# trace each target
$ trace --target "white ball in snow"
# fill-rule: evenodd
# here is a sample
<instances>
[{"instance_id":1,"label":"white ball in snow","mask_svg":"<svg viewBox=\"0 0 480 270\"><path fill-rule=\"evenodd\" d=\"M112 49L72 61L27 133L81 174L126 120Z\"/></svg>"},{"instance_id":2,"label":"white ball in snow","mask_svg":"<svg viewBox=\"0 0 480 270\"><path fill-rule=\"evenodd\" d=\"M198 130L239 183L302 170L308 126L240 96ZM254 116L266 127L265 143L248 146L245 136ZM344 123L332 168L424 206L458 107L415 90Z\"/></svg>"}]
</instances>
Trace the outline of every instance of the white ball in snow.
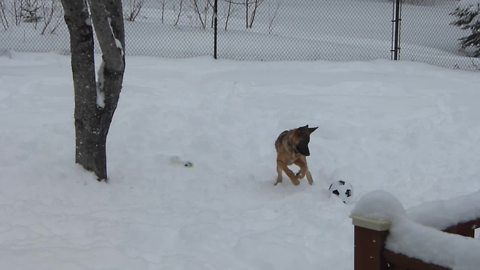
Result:
<instances>
[{"instance_id":1,"label":"white ball in snow","mask_svg":"<svg viewBox=\"0 0 480 270\"><path fill-rule=\"evenodd\" d=\"M347 204L351 202L351 200L353 197L353 188L351 184L346 182L342 180L337 180L339 181L334 182L330 185L329 190L332 194L340 198L343 202Z\"/></svg>"}]
</instances>

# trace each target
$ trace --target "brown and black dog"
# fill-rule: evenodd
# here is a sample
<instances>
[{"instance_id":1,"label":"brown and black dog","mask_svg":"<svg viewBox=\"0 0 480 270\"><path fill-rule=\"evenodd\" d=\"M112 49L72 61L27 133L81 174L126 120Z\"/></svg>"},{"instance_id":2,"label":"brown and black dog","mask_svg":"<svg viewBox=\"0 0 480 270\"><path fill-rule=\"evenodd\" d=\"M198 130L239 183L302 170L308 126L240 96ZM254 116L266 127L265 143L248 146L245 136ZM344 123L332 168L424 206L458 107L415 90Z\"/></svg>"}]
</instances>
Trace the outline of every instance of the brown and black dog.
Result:
<instances>
[{"instance_id":1,"label":"brown and black dog","mask_svg":"<svg viewBox=\"0 0 480 270\"><path fill-rule=\"evenodd\" d=\"M307 125L305 126L290 130L285 130L280 134L275 142L275 146L277 153L277 160L276 158L278 176L274 186L282 182L282 171L284 171L291 180L292 184L296 185L300 185L300 180L306 176L309 183L311 186L313 183L313 179L308 168L306 157L310 155L308 144L310 140L310 134L315 131L318 127L310 128ZM295 175L287 166L294 164L300 167L300 171Z\"/></svg>"}]
</instances>

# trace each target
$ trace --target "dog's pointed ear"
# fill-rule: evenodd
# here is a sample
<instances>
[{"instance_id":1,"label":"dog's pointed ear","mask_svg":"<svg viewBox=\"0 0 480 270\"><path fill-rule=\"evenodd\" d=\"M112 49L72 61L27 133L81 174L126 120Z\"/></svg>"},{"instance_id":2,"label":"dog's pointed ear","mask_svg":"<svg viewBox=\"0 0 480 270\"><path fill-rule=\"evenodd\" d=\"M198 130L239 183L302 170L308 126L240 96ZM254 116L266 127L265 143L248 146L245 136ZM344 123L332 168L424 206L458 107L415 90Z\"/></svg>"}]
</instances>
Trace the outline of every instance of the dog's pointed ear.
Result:
<instances>
[{"instance_id":1,"label":"dog's pointed ear","mask_svg":"<svg viewBox=\"0 0 480 270\"><path fill-rule=\"evenodd\" d=\"M310 132L310 134L314 132L318 127L313 127L315 128L308 128L309 134ZM306 126L308 127L308 125Z\"/></svg>"}]
</instances>

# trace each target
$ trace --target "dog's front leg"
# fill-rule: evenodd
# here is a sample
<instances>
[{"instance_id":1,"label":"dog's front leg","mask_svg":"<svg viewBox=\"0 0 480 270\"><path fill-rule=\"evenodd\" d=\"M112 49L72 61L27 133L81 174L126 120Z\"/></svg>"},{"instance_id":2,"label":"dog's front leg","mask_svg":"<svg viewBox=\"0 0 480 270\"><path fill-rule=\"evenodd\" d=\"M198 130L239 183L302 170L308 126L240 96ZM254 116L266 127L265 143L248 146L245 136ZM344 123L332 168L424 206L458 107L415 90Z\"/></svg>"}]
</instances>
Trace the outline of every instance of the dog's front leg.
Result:
<instances>
[{"instance_id":1,"label":"dog's front leg","mask_svg":"<svg viewBox=\"0 0 480 270\"><path fill-rule=\"evenodd\" d=\"M279 175L275 184L275 185L279 183L280 182L282 182L281 175L282 170L286 173L289 178L294 185L299 185L300 183L299 179L298 178L288 167L283 161L277 160L277 171L279 174ZM279 180L280 178L280 181L277 181Z\"/></svg>"},{"instance_id":2,"label":"dog's front leg","mask_svg":"<svg viewBox=\"0 0 480 270\"><path fill-rule=\"evenodd\" d=\"M295 166L296 164L300 169L296 175L299 179L303 179L305 176L308 170L307 163L306 165L306 160L299 158L294 162Z\"/></svg>"},{"instance_id":3,"label":"dog's front leg","mask_svg":"<svg viewBox=\"0 0 480 270\"><path fill-rule=\"evenodd\" d=\"M309 184L312 185L313 185L313 178L310 172L307 167L306 171L301 169L296 175L298 179L302 179L306 176L307 179Z\"/></svg>"},{"instance_id":4,"label":"dog's front leg","mask_svg":"<svg viewBox=\"0 0 480 270\"><path fill-rule=\"evenodd\" d=\"M313 179L311 174L309 170L307 170L306 176L308 181L310 185L313 185Z\"/></svg>"},{"instance_id":5,"label":"dog's front leg","mask_svg":"<svg viewBox=\"0 0 480 270\"><path fill-rule=\"evenodd\" d=\"M309 184L312 185L313 183L313 179L307 165L306 159L298 159L295 163L298 167L299 165L300 170L296 175L298 179L303 179L306 175Z\"/></svg>"}]
</instances>

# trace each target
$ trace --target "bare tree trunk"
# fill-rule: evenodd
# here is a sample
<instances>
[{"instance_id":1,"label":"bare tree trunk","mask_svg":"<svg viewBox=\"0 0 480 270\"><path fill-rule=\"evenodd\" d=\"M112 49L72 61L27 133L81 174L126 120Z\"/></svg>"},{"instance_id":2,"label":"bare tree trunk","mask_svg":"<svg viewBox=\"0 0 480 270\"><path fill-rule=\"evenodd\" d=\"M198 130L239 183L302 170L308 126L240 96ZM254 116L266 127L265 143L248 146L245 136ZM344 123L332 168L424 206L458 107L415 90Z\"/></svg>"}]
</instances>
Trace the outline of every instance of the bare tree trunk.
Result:
<instances>
[{"instance_id":1,"label":"bare tree trunk","mask_svg":"<svg viewBox=\"0 0 480 270\"><path fill-rule=\"evenodd\" d=\"M99 73L99 81L97 87L97 106L95 124L99 127L98 131L100 132L96 146L95 156L98 167L95 171L100 180L107 180L106 159L106 140L112 119L117 106L123 82L123 76L125 68L125 37L122 4L121 0L88 0L91 7L91 15L96 34L102 53L102 64ZM103 103L100 97L104 98Z\"/></svg>"},{"instance_id":2,"label":"bare tree trunk","mask_svg":"<svg viewBox=\"0 0 480 270\"><path fill-rule=\"evenodd\" d=\"M62 0L64 12L64 17L69 30L70 36L71 62L74 86L75 108L74 112L76 141L76 157L75 162L83 166L88 170L96 170L96 166L91 154L93 146L98 139L90 138L90 134L94 134L93 127L88 119L97 114L96 97L96 88L94 58L94 50L93 27L87 22L91 21L86 2L82 1L76 1Z\"/></svg>"},{"instance_id":3,"label":"bare tree trunk","mask_svg":"<svg viewBox=\"0 0 480 270\"><path fill-rule=\"evenodd\" d=\"M86 0L62 0L66 21L70 34L73 80L74 80L75 102L76 161L87 170L92 171L97 175L99 181L107 179L106 148L106 140L109 129L118 101L122 85L125 66L124 49L125 44L121 0L90 0L88 6ZM102 51L103 62L99 71L99 79L98 86L95 78L94 57L94 45L92 22L95 27L95 31ZM92 16L89 15L89 9Z\"/></svg>"}]
</instances>

